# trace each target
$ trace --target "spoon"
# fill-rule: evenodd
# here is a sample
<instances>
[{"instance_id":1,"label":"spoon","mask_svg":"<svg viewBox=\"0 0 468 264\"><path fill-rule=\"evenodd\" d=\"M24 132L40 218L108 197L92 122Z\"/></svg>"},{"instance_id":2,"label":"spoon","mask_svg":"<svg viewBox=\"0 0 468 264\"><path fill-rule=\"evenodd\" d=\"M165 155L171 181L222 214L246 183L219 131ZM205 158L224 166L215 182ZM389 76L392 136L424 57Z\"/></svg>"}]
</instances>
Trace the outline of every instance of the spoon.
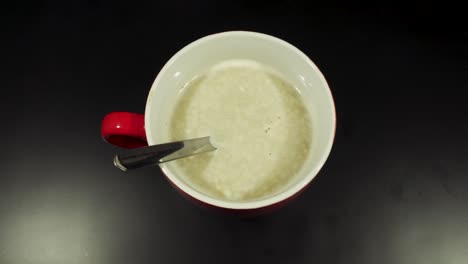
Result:
<instances>
[{"instance_id":1,"label":"spoon","mask_svg":"<svg viewBox=\"0 0 468 264\"><path fill-rule=\"evenodd\" d=\"M113 160L116 167L124 171L155 165L169 161L194 155L210 151L217 150L210 142L210 137L201 137L203 138L198 138L161 144L119 151L119 153L115 155Z\"/></svg>"}]
</instances>

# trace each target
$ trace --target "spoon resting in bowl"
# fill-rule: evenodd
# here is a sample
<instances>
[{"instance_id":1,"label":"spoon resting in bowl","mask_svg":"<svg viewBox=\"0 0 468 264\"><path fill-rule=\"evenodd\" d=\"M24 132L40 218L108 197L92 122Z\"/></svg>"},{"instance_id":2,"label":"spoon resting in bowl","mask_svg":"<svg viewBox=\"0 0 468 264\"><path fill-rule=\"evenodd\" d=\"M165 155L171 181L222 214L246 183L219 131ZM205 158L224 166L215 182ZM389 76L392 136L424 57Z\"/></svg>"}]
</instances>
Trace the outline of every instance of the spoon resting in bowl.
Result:
<instances>
[{"instance_id":1,"label":"spoon resting in bowl","mask_svg":"<svg viewBox=\"0 0 468 264\"><path fill-rule=\"evenodd\" d=\"M121 152L115 154L113 161L115 166L123 171L126 171L149 166L155 165L169 161L194 155L210 151L216 150L216 148L211 142L209 137L201 137L203 138L198 138L161 144L119 151Z\"/></svg>"}]
</instances>

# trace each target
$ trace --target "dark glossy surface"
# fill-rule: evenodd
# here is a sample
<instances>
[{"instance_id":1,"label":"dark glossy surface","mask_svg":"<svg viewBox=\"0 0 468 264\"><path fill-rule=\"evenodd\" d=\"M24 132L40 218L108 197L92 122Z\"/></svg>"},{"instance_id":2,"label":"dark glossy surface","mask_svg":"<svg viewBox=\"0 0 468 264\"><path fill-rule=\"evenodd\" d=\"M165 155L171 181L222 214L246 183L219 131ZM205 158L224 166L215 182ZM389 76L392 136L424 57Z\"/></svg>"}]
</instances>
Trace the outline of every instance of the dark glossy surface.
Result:
<instances>
[{"instance_id":1,"label":"dark glossy surface","mask_svg":"<svg viewBox=\"0 0 468 264\"><path fill-rule=\"evenodd\" d=\"M0 182L0 264L53 263L282 263L466 263L468 256L468 110L465 93L468 86L468 36L462 8L425 3L362 8L349 4L324 9L317 4L283 0L273 3L240 1L193 3L166 0L164 4L134 4L130 2L100 1L23 3L2 8L1 119L2 152ZM242 29L263 32L285 39L307 53L327 77L336 101L338 123L336 143L327 164L308 189L294 202L275 214L255 219L245 220L213 215L190 204L173 189L157 169L149 168L124 174L112 166L112 156L118 150L100 139L100 121L110 111L143 112L148 90L160 68L178 50L192 41L207 34L234 29Z\"/></svg>"}]
</instances>

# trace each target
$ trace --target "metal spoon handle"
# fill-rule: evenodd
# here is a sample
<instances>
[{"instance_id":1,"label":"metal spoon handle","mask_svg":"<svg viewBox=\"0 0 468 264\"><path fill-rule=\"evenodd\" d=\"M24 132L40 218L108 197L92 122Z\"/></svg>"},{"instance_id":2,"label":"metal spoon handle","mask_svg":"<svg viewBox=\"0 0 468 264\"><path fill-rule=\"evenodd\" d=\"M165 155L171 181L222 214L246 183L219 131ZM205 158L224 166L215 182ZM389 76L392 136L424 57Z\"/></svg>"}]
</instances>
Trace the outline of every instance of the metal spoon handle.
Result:
<instances>
[{"instance_id":1,"label":"metal spoon handle","mask_svg":"<svg viewBox=\"0 0 468 264\"><path fill-rule=\"evenodd\" d=\"M161 144L122 151L114 156L114 165L124 171L155 165L161 163L210 151L217 150L210 142L210 137L201 137L203 138L198 138L168 143Z\"/></svg>"},{"instance_id":2,"label":"metal spoon handle","mask_svg":"<svg viewBox=\"0 0 468 264\"><path fill-rule=\"evenodd\" d=\"M124 171L155 165L161 163L161 159L183 148L185 143L181 142L171 142L173 143L168 143L145 147L138 148L134 149L124 150L120 152L114 156L114 165L120 169Z\"/></svg>"}]
</instances>

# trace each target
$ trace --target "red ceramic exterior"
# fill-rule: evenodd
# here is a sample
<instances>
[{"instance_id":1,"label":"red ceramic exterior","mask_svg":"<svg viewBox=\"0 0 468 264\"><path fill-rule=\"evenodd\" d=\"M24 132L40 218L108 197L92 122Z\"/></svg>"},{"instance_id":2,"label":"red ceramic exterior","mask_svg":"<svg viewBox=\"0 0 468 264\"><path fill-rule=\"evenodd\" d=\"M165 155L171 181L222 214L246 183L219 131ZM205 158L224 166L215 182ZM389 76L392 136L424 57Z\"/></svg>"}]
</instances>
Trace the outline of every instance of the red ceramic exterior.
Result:
<instances>
[{"instance_id":1,"label":"red ceramic exterior","mask_svg":"<svg viewBox=\"0 0 468 264\"><path fill-rule=\"evenodd\" d=\"M144 115L140 114L125 112L112 112L104 117L102 122L101 133L103 139L112 144L125 148L133 148L145 146L147 145L146 136L144 126ZM226 215L229 215L243 217L252 217L270 213L284 206L293 200L308 187L306 186L292 196L282 201L259 208L247 209L235 209L219 207L214 205L203 202L184 192L169 179L166 174L166 177L170 183L179 193L190 201L203 208Z\"/></svg>"},{"instance_id":2,"label":"red ceramic exterior","mask_svg":"<svg viewBox=\"0 0 468 264\"><path fill-rule=\"evenodd\" d=\"M144 115L140 114L125 112L113 112L106 115L103 120L101 126L101 135L105 141L123 148L135 148L144 146L148 146L144 125Z\"/></svg>"},{"instance_id":3,"label":"red ceramic exterior","mask_svg":"<svg viewBox=\"0 0 468 264\"><path fill-rule=\"evenodd\" d=\"M281 208L282 208L291 202L299 196L308 186L310 182L303 188L291 196L286 199L270 205L262 207L250 209L236 209L219 207L214 205L203 202L186 193L179 188L166 176L172 186L184 197L191 202L202 208L212 212L217 213L224 215L239 217L244 218L248 218L260 216L270 214Z\"/></svg>"}]
</instances>

